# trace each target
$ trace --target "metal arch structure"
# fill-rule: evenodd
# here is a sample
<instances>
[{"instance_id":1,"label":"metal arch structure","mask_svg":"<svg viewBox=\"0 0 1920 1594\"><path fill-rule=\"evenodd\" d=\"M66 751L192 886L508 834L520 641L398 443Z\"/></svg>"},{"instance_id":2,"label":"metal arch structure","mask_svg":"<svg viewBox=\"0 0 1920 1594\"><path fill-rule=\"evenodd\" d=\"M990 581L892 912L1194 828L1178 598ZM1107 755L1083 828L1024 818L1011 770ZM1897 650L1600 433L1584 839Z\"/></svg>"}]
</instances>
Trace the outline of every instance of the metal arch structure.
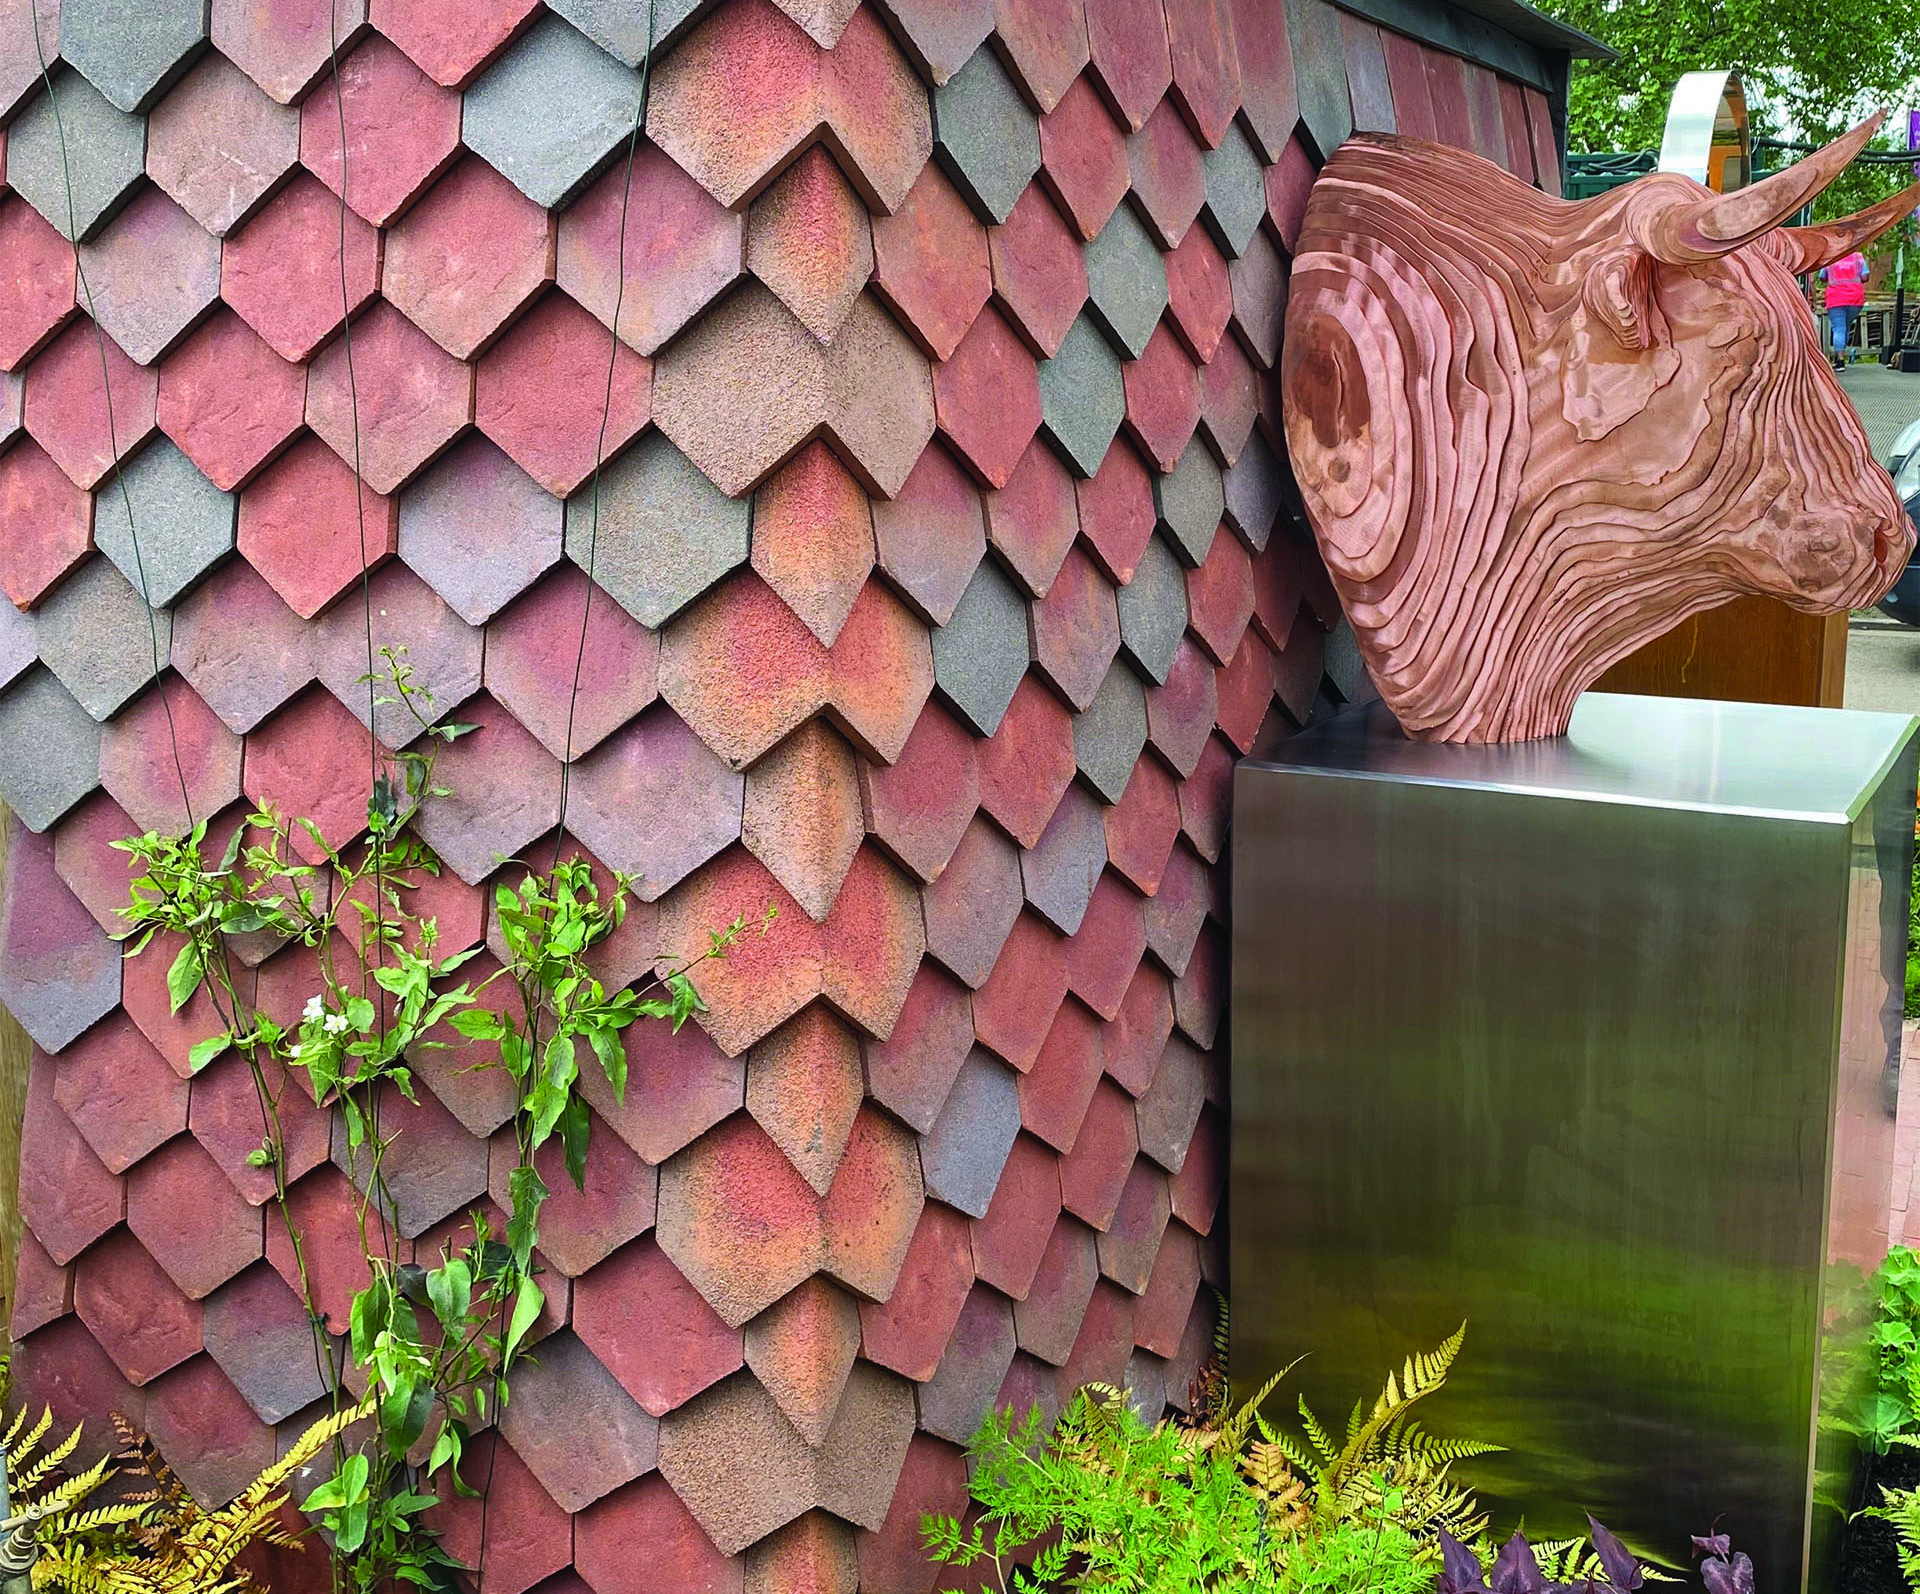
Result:
<instances>
[{"instance_id":1,"label":"metal arch structure","mask_svg":"<svg viewBox=\"0 0 1920 1594\"><path fill-rule=\"evenodd\" d=\"M1737 71L1710 69L1685 73L1675 86L1669 107L1657 169L1686 175L1720 193L1746 186L1752 175L1752 133L1742 78Z\"/></svg>"}]
</instances>

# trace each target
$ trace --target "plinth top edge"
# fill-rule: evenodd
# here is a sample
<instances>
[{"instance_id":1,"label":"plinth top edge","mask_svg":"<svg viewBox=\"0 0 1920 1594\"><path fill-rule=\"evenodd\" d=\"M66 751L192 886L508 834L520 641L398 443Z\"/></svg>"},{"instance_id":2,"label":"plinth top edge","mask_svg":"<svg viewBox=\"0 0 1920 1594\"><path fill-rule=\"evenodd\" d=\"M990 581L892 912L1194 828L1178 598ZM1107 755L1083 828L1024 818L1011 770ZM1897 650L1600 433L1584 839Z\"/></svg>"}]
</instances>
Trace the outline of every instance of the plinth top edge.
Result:
<instances>
[{"instance_id":1,"label":"plinth top edge","mask_svg":"<svg viewBox=\"0 0 1920 1594\"><path fill-rule=\"evenodd\" d=\"M1525 743L1470 745L1412 741L1381 702L1345 712L1287 741L1270 759L1244 761L1242 768L1499 791L1780 819L1847 823L1859 815L1920 728L1920 717L1901 714L1590 692L1580 698L1566 736Z\"/></svg>"}]
</instances>

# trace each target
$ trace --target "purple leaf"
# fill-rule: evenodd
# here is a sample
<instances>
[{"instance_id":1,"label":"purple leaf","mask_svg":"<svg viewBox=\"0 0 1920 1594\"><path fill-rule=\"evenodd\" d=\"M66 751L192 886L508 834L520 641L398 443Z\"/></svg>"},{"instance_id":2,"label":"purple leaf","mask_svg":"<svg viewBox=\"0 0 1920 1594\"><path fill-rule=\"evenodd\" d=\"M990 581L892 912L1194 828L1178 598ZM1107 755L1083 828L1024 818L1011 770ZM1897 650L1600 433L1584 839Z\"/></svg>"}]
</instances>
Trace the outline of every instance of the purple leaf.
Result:
<instances>
[{"instance_id":1,"label":"purple leaf","mask_svg":"<svg viewBox=\"0 0 1920 1594\"><path fill-rule=\"evenodd\" d=\"M1623 1591L1638 1590L1642 1585L1644 1577L1638 1562L1618 1539L1589 1515L1589 1520L1594 1546L1609 1583L1613 1588Z\"/></svg>"},{"instance_id":2,"label":"purple leaf","mask_svg":"<svg viewBox=\"0 0 1920 1594\"><path fill-rule=\"evenodd\" d=\"M1719 1558L1709 1559L1702 1564L1701 1574L1709 1594L1754 1594L1755 1586L1753 1565L1746 1552L1735 1552L1730 1560Z\"/></svg>"},{"instance_id":3,"label":"purple leaf","mask_svg":"<svg viewBox=\"0 0 1920 1594\"><path fill-rule=\"evenodd\" d=\"M1499 1553L1489 1577L1492 1594L1545 1594L1546 1586L1544 1577L1529 1545L1522 1535L1518 1531Z\"/></svg>"},{"instance_id":4,"label":"purple leaf","mask_svg":"<svg viewBox=\"0 0 1920 1594\"><path fill-rule=\"evenodd\" d=\"M1491 1594L1483 1580L1483 1571L1476 1555L1443 1527L1438 1532L1444 1567L1436 1586L1436 1594Z\"/></svg>"},{"instance_id":5,"label":"purple leaf","mask_svg":"<svg viewBox=\"0 0 1920 1594\"><path fill-rule=\"evenodd\" d=\"M1696 1555L1705 1554L1725 1559L1731 1554L1731 1543L1729 1535L1722 1533L1713 1533L1706 1536L1692 1536L1692 1542L1695 1547Z\"/></svg>"}]
</instances>

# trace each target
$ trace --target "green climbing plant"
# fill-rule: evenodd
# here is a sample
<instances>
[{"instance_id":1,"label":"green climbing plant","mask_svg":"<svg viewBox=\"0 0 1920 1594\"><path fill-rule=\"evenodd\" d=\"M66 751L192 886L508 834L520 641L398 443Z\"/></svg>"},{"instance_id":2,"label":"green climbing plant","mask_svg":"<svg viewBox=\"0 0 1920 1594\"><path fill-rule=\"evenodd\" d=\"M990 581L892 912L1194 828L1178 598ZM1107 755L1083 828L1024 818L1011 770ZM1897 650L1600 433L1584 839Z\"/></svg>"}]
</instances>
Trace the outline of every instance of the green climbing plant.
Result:
<instances>
[{"instance_id":1,"label":"green climbing plant","mask_svg":"<svg viewBox=\"0 0 1920 1594\"><path fill-rule=\"evenodd\" d=\"M362 1594L403 1581L440 1588L455 1565L420 1519L443 1481L468 1493L458 1469L472 1433L510 1399L510 1373L545 1305L536 1259L540 1212L550 1194L535 1157L557 1135L568 1177L584 1188L591 1118L580 1085L582 1062L599 1069L622 1102L628 1077L626 1031L644 1019L679 1027L704 1008L692 971L726 955L749 927L744 916L712 933L698 956L663 966L636 988L606 988L595 953L625 922L633 879L617 873L604 893L585 859L559 860L496 887L492 904L504 960L478 982L463 976L478 947L442 952L436 919L409 912L409 893L441 866L414 826L425 801L452 794L434 781L437 752L473 729L437 720L401 649L382 649L375 704L404 704L420 734L372 778L364 847L340 851L311 819L262 807L244 817L217 849L204 820L179 839L152 833L114 843L136 864L125 918L126 957L172 948L166 985L176 1015L204 993L218 1027L190 1047L194 1072L233 1052L245 1059L268 1131L248 1162L270 1171L322 1367L333 1366L324 1320L313 1304L304 1240L292 1213L281 1123L286 1089L341 1115L368 1283L353 1296L347 1338L350 1366L333 1381L335 1409L370 1398L371 1440L336 1444L333 1470L305 1502L333 1536L343 1586ZM472 1238L428 1267L394 1260L397 1212L383 1172L393 1136L390 1093L417 1104L413 1064L423 1052L490 1042L469 1067L503 1069L515 1083L508 1225L497 1238L480 1211L470 1215ZM241 939L263 935L311 949L319 982L296 1020L283 1023L252 1000L235 967ZM509 989L497 1006L482 1000L497 982ZM756 921L763 935L777 918L771 906Z\"/></svg>"}]
</instances>

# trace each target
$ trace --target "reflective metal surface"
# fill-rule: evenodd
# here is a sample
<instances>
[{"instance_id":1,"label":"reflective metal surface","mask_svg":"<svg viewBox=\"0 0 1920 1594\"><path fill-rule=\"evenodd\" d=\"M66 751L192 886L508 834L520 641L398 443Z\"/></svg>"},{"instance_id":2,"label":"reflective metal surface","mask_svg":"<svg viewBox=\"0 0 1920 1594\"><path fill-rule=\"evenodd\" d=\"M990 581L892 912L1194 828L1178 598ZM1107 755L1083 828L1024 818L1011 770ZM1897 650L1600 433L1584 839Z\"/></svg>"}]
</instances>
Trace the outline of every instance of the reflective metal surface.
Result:
<instances>
[{"instance_id":1,"label":"reflective metal surface","mask_svg":"<svg viewBox=\"0 0 1920 1594\"><path fill-rule=\"evenodd\" d=\"M1751 173L1751 140L1748 109L1740 73L1709 69L1682 74L1671 97L1657 169L1681 173L1721 193L1748 185Z\"/></svg>"},{"instance_id":2,"label":"reflective metal surface","mask_svg":"<svg viewBox=\"0 0 1920 1594\"><path fill-rule=\"evenodd\" d=\"M1232 1260L1235 1381L1243 1391L1304 1350L1294 1382L1328 1416L1373 1393L1388 1366L1469 1320L1466 1352L1429 1423L1508 1447L1470 1469L1502 1531L1574 1532L1590 1510L1644 1553L1673 1563L1716 1516L1754 1556L1763 1588L1822 1587L1833 1523L1852 1486L1852 1442L1824 1431L1862 1371L1860 1275L1884 1253L1892 1135L1887 1072L1897 1056L1916 774L1916 720L1801 708L1588 694L1563 741L1498 748L1409 744L1383 713L1348 715L1285 745L1277 762L1239 767L1234 820Z\"/></svg>"}]
</instances>

